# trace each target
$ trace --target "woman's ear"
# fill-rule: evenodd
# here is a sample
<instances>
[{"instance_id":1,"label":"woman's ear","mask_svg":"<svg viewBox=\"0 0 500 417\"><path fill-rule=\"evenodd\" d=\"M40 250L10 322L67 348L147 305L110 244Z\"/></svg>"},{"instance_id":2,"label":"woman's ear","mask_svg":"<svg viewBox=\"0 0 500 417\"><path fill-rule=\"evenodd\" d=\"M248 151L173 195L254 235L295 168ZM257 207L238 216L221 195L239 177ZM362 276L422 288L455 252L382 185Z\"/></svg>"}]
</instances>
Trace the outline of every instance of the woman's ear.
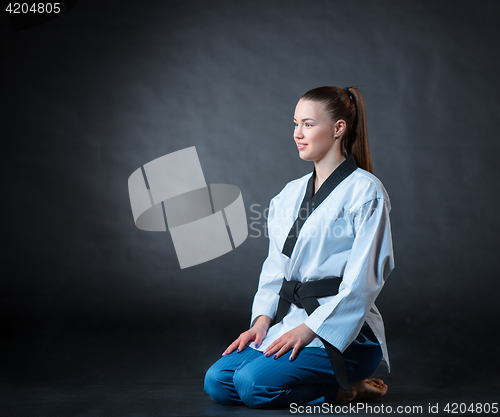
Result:
<instances>
[{"instance_id":1,"label":"woman's ear","mask_svg":"<svg viewBox=\"0 0 500 417\"><path fill-rule=\"evenodd\" d=\"M335 124L334 129L334 134L335 138L340 138L345 131L346 127L346 124L344 120L343 119L339 119Z\"/></svg>"}]
</instances>

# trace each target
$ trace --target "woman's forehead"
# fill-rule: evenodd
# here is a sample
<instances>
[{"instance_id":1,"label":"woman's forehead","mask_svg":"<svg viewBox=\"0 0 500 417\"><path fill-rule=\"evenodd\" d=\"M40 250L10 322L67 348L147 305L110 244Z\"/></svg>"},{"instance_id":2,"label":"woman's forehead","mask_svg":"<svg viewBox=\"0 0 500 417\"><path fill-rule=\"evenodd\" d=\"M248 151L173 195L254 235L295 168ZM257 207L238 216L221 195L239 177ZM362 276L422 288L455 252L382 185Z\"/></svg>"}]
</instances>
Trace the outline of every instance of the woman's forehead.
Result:
<instances>
[{"instance_id":1,"label":"woman's forehead","mask_svg":"<svg viewBox=\"0 0 500 417\"><path fill-rule=\"evenodd\" d=\"M308 100L300 99L296 106L295 113L295 119L300 118L301 120L309 118L316 119L325 118L327 116L324 104L320 102Z\"/></svg>"}]
</instances>

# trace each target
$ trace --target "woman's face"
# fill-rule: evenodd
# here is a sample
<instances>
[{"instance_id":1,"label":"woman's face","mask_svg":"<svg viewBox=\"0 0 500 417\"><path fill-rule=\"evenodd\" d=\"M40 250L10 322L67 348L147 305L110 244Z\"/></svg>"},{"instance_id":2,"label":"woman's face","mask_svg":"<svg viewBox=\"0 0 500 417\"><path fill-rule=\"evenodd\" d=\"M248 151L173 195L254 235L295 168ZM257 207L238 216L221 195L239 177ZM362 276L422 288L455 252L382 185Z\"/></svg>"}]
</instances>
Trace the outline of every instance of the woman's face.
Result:
<instances>
[{"instance_id":1,"label":"woman's face","mask_svg":"<svg viewBox=\"0 0 500 417\"><path fill-rule=\"evenodd\" d=\"M324 104L319 102L301 99L296 106L294 118L294 139L298 147L300 159L317 162L324 158L326 154L333 151L333 146L335 142L335 127L325 110Z\"/></svg>"}]
</instances>

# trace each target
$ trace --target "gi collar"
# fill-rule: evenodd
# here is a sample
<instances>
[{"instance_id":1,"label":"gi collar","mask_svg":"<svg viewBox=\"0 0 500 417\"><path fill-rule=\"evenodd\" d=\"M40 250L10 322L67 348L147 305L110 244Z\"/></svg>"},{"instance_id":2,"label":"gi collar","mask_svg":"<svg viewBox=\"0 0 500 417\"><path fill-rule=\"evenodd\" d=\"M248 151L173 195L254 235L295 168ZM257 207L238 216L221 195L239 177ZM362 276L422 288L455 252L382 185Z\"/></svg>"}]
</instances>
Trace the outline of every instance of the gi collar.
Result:
<instances>
[{"instance_id":1,"label":"gi collar","mask_svg":"<svg viewBox=\"0 0 500 417\"><path fill-rule=\"evenodd\" d=\"M288 234L283 247L282 252L285 256L290 257L299 235L301 229L307 218L311 215L315 208L319 206L339 184L353 172L358 168L353 154L350 154L330 175L321 186L316 194L313 195L313 180L316 176L316 171L314 170L308 182L305 195L298 213L298 216Z\"/></svg>"}]
</instances>

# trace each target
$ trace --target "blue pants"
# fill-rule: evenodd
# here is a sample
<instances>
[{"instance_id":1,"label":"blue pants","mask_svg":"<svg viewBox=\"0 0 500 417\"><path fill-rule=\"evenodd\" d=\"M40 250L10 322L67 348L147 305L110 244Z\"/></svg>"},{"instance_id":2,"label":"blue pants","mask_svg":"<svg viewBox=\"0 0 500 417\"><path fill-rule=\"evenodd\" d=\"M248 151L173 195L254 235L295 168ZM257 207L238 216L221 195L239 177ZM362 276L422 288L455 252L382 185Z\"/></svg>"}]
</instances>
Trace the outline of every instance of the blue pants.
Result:
<instances>
[{"instance_id":1,"label":"blue pants","mask_svg":"<svg viewBox=\"0 0 500 417\"><path fill-rule=\"evenodd\" d=\"M288 407L290 403L305 404L315 400L322 403L323 397L336 398L338 387L325 348L304 348L293 362L289 360L290 352L277 359L266 357L258 350L248 347L240 353L234 352L219 359L207 372L205 378L205 390L213 400L223 405L246 405L252 408L275 407ZM343 353L347 374L351 383L369 377L376 369L382 358L382 352L379 343L366 323L365 323L358 337Z\"/></svg>"}]
</instances>

